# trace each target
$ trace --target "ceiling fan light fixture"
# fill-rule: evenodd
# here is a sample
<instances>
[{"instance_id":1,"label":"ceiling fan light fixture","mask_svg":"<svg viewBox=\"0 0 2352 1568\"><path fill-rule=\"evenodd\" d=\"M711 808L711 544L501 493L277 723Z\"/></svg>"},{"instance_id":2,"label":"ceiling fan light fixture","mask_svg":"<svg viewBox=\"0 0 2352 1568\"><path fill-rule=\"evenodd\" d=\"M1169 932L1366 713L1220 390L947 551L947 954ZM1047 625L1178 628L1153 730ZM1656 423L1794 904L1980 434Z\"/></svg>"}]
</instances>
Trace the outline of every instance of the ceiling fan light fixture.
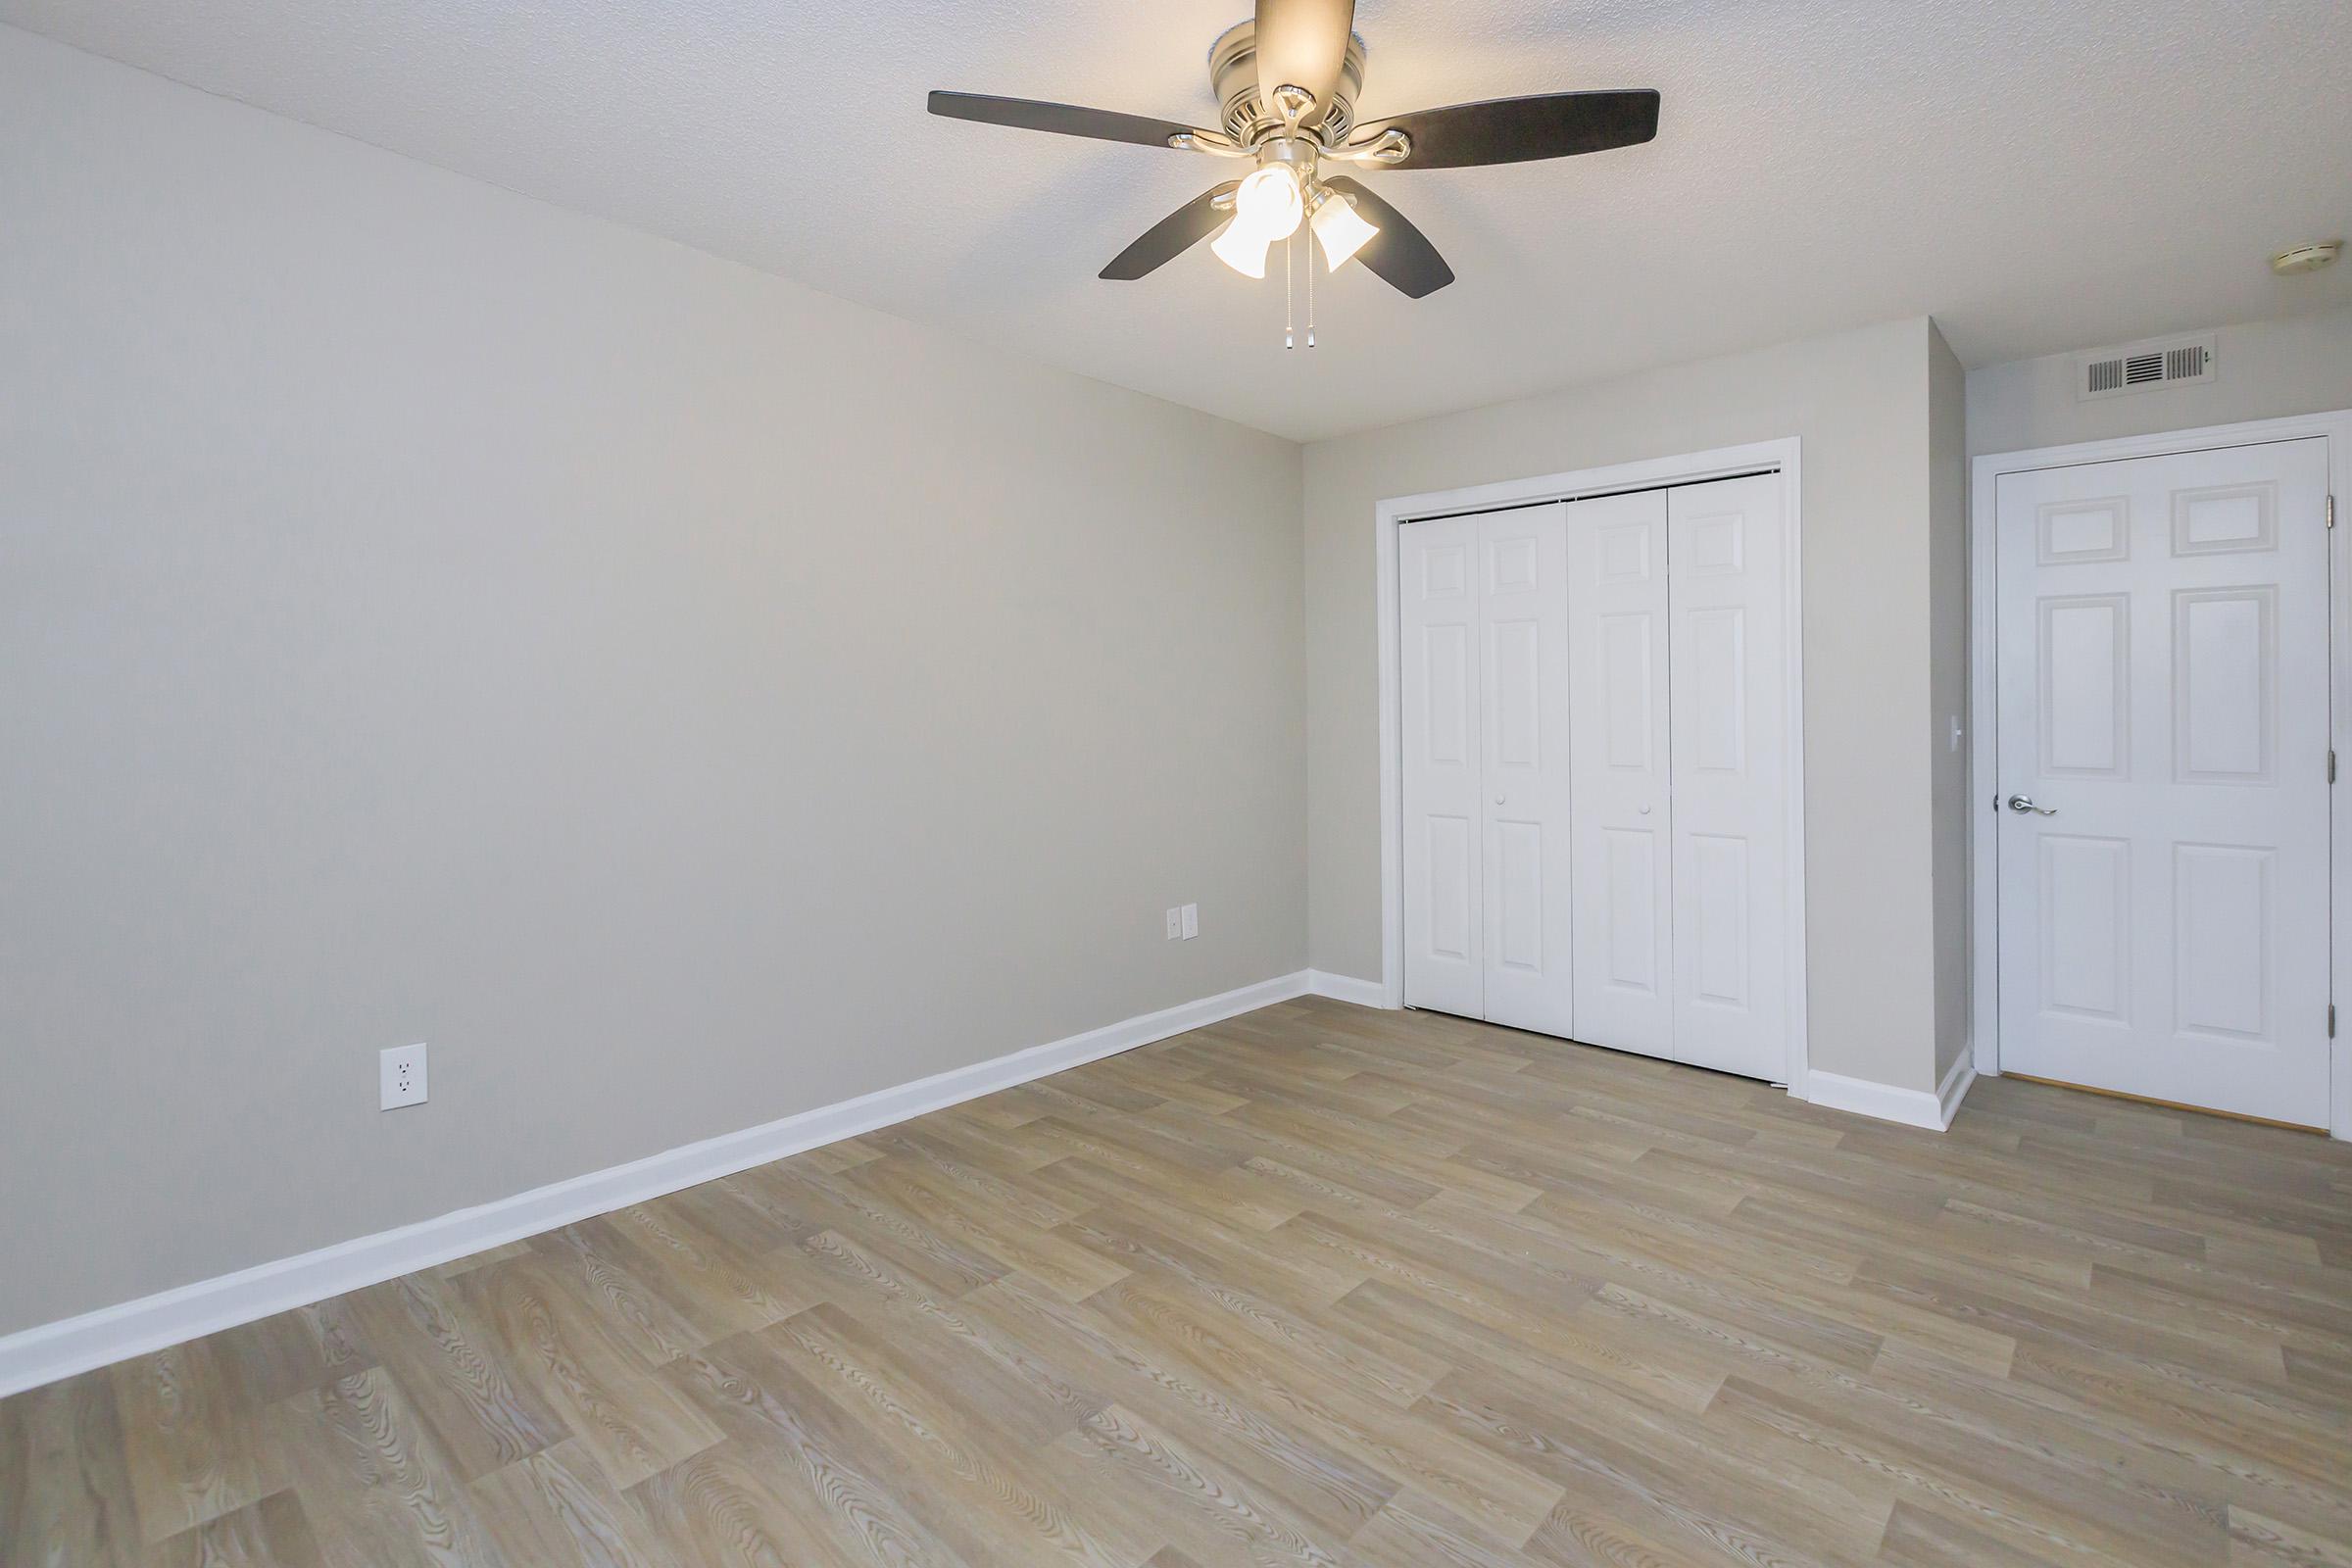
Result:
<instances>
[{"instance_id":1,"label":"ceiling fan light fixture","mask_svg":"<svg viewBox=\"0 0 2352 1568\"><path fill-rule=\"evenodd\" d=\"M1308 328L1312 344L1312 248L1320 243L1334 271L1351 259L1410 299L1420 300L1454 281L1453 271L1413 222L1374 191L1344 175L1322 178L1324 165L1449 170L1563 158L1648 143L1657 135L1661 95L1654 89L1572 90L1450 105L1359 122L1355 111L1364 83L1365 45L1353 30L1357 0L1254 0L1253 15L1223 32L1211 49L1207 67L1222 128L1059 103L955 91L932 91L928 112L953 120L1230 159L1250 166L1237 178L1195 197L1145 231L1099 272L1106 280L1139 280L1205 240L1224 263L1248 278L1265 277L1271 244L1293 238L1309 218Z\"/></svg>"},{"instance_id":2,"label":"ceiling fan light fixture","mask_svg":"<svg viewBox=\"0 0 2352 1568\"><path fill-rule=\"evenodd\" d=\"M1310 220L1313 232L1324 252L1329 270L1335 272L1379 233L1379 228L1358 214L1351 199L1338 192L1326 191L1320 194Z\"/></svg>"},{"instance_id":3,"label":"ceiling fan light fixture","mask_svg":"<svg viewBox=\"0 0 2352 1568\"><path fill-rule=\"evenodd\" d=\"M1235 216L1212 243L1212 251L1230 267L1247 277L1264 278L1266 251L1273 243L1287 238L1298 228L1304 210L1303 192L1297 172L1286 164L1270 164L1257 169L1242 180L1234 196Z\"/></svg>"},{"instance_id":4,"label":"ceiling fan light fixture","mask_svg":"<svg viewBox=\"0 0 2352 1568\"><path fill-rule=\"evenodd\" d=\"M1263 234L1268 243L1286 238L1297 230L1304 212L1303 194L1298 172L1288 164L1264 164L1243 179L1236 193L1236 221Z\"/></svg>"},{"instance_id":5,"label":"ceiling fan light fixture","mask_svg":"<svg viewBox=\"0 0 2352 1568\"><path fill-rule=\"evenodd\" d=\"M1265 276L1267 253L1273 241L1272 237L1254 229L1238 214L1212 241L1210 248L1220 261L1244 276L1259 280Z\"/></svg>"}]
</instances>

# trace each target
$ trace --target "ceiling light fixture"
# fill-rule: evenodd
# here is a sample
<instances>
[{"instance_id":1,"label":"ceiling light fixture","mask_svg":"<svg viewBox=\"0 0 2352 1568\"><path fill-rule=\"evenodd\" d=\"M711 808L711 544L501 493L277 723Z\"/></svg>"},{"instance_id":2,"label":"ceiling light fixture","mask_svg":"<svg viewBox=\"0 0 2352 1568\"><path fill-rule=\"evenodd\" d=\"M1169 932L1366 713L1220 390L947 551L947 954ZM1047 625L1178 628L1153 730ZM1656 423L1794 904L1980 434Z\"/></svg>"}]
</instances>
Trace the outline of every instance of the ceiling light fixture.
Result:
<instances>
[{"instance_id":1,"label":"ceiling light fixture","mask_svg":"<svg viewBox=\"0 0 2352 1568\"><path fill-rule=\"evenodd\" d=\"M1266 254L1272 242L1270 237L1254 233L1236 217L1211 244L1212 253L1241 275L1261 280L1265 275Z\"/></svg>"},{"instance_id":2,"label":"ceiling light fixture","mask_svg":"<svg viewBox=\"0 0 2352 1568\"><path fill-rule=\"evenodd\" d=\"M1099 275L1123 282L1143 278L1203 240L1238 273L1260 280L1268 274L1269 249L1308 222L1307 344L1313 345L1312 250L1319 243L1333 271L1352 260L1410 299L1420 300L1454 281L1454 273L1429 239L1382 196L1338 171L1447 170L1571 157L1648 143L1657 133L1661 98L1654 89L1557 92L1454 105L1359 122L1355 107L1364 87L1365 45L1353 32L1356 0L1255 0L1252 17L1226 30L1211 47L1207 68L1222 121L1217 128L1059 103L947 91L929 94L929 112L953 119L1184 152L1254 166L1170 212L1109 262ZM1295 239L1285 260L1286 292L1295 271Z\"/></svg>"},{"instance_id":3,"label":"ceiling light fixture","mask_svg":"<svg viewBox=\"0 0 2352 1568\"><path fill-rule=\"evenodd\" d=\"M1222 234L1211 245L1215 254L1236 271L1252 278L1264 278L1266 253L1273 243L1286 239L1298 228L1305 203L1297 172L1286 163L1261 166L1241 181L1234 195L1235 214Z\"/></svg>"},{"instance_id":4,"label":"ceiling light fixture","mask_svg":"<svg viewBox=\"0 0 2352 1568\"><path fill-rule=\"evenodd\" d=\"M1311 218L1312 232L1324 251L1329 270L1335 272L1379 233L1379 227L1360 217L1349 197L1328 190L1318 190Z\"/></svg>"}]
</instances>

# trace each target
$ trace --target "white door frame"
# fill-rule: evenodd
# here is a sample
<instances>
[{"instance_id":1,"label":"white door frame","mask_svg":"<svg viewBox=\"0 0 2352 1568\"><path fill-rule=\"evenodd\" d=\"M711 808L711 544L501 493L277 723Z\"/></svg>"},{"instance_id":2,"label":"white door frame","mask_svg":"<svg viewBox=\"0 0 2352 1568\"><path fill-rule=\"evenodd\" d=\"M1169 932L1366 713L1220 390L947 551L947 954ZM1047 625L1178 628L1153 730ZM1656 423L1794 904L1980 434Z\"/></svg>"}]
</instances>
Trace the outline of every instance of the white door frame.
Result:
<instances>
[{"instance_id":1,"label":"white door frame","mask_svg":"<svg viewBox=\"0 0 2352 1568\"><path fill-rule=\"evenodd\" d=\"M1801 442L1789 437L1690 454L1380 501L1376 507L1377 626L1379 657L1379 737L1382 911L1382 991L1386 1007L1403 1007L1403 957L1400 688L1398 659L1398 529L1405 522L1436 515L1581 499L1632 490L1732 477L1778 468L1783 488L1785 583L1789 772L1787 810L1790 872L1786 887L1788 1060L1784 1073L1791 1095L1804 1099L1807 1070L1801 578Z\"/></svg>"},{"instance_id":2,"label":"white door frame","mask_svg":"<svg viewBox=\"0 0 2352 1568\"><path fill-rule=\"evenodd\" d=\"M2330 495L2352 500L2352 411L2228 424L1976 457L1971 472L1971 776L1969 829L1972 875L1971 967L1973 1057L1977 1074L1993 1077L1999 1070L1997 835L1985 829L1999 782L1995 677L1997 482L2002 473L2316 437L2328 440ZM2337 534L2330 534L2329 746L2352 756L2352 573ZM2352 769L2345 769L2330 789L2331 995L2352 1002L2343 981L2352 971L2352 836L2342 831L2344 790L2352 787ZM2331 1044L2328 1127L2335 1139L2352 1138L2352 1016Z\"/></svg>"}]
</instances>

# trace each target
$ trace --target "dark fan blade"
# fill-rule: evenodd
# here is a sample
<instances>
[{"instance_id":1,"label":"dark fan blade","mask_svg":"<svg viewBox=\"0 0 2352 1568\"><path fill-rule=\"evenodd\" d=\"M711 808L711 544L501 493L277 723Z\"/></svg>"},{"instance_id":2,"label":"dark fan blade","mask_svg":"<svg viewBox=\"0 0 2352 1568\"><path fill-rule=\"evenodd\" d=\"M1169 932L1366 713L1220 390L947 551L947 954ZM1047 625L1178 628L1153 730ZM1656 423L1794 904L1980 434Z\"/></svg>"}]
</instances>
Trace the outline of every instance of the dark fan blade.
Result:
<instances>
[{"instance_id":1,"label":"dark fan blade","mask_svg":"<svg viewBox=\"0 0 2352 1568\"><path fill-rule=\"evenodd\" d=\"M1220 185L1174 211L1131 244L1100 272L1102 279L1131 280L1143 277L1213 233L1231 215L1231 207L1217 208L1217 201L1238 189L1238 180Z\"/></svg>"},{"instance_id":2,"label":"dark fan blade","mask_svg":"<svg viewBox=\"0 0 2352 1568\"><path fill-rule=\"evenodd\" d=\"M1331 104L1340 79L1351 31L1354 0L1256 0L1253 39L1260 97L1269 115L1280 115L1274 92L1283 85L1295 85L1314 94L1314 106L1301 116L1301 125L1318 125Z\"/></svg>"},{"instance_id":3,"label":"dark fan blade","mask_svg":"<svg viewBox=\"0 0 2352 1568\"><path fill-rule=\"evenodd\" d=\"M1654 89L1559 93L1458 105L1398 116L1356 126L1349 141L1360 146L1395 128L1410 138L1409 156L1389 168L1411 170L1495 165L1589 153L1650 141L1656 134L1660 96Z\"/></svg>"},{"instance_id":4,"label":"dark fan blade","mask_svg":"<svg viewBox=\"0 0 2352 1568\"><path fill-rule=\"evenodd\" d=\"M1348 176L1325 176L1322 184L1354 200L1359 215L1378 227L1379 233L1355 254L1368 269L1410 298L1421 299L1455 280L1453 272L1425 235L1392 206Z\"/></svg>"},{"instance_id":5,"label":"dark fan blade","mask_svg":"<svg viewBox=\"0 0 2352 1568\"><path fill-rule=\"evenodd\" d=\"M1167 148L1175 136L1201 134L1197 128L1179 122L1055 103L934 90L928 97L928 111L936 116L1081 137Z\"/></svg>"}]
</instances>

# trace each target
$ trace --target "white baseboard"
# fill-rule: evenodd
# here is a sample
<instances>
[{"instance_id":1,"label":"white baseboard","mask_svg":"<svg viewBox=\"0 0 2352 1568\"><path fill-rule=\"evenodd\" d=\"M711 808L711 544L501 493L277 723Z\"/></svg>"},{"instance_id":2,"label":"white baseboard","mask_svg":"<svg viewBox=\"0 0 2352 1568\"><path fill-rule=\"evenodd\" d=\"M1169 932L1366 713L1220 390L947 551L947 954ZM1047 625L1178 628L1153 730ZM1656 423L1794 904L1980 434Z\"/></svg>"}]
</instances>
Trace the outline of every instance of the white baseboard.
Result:
<instances>
[{"instance_id":1,"label":"white baseboard","mask_svg":"<svg viewBox=\"0 0 2352 1568\"><path fill-rule=\"evenodd\" d=\"M1386 987L1380 982L1309 969L1307 973L1307 985L1309 994L1368 1007L1387 1008Z\"/></svg>"},{"instance_id":2,"label":"white baseboard","mask_svg":"<svg viewBox=\"0 0 2352 1568\"><path fill-rule=\"evenodd\" d=\"M1939 1087L1937 1097L1941 1127L1948 1130L1962 1102L1976 1082L1977 1075L1971 1051L1964 1050L1947 1071Z\"/></svg>"},{"instance_id":3,"label":"white baseboard","mask_svg":"<svg viewBox=\"0 0 2352 1568\"><path fill-rule=\"evenodd\" d=\"M0 1396L397 1277L917 1116L1309 993L1310 973L1300 971L915 1081L428 1219L0 1337Z\"/></svg>"},{"instance_id":4,"label":"white baseboard","mask_svg":"<svg viewBox=\"0 0 2352 1568\"><path fill-rule=\"evenodd\" d=\"M1805 1097L1811 1103L1939 1132L1946 1130L1977 1075L1969 1053L1963 1052L1946 1073L1936 1093L1909 1090L1813 1069L1807 1073Z\"/></svg>"}]
</instances>

